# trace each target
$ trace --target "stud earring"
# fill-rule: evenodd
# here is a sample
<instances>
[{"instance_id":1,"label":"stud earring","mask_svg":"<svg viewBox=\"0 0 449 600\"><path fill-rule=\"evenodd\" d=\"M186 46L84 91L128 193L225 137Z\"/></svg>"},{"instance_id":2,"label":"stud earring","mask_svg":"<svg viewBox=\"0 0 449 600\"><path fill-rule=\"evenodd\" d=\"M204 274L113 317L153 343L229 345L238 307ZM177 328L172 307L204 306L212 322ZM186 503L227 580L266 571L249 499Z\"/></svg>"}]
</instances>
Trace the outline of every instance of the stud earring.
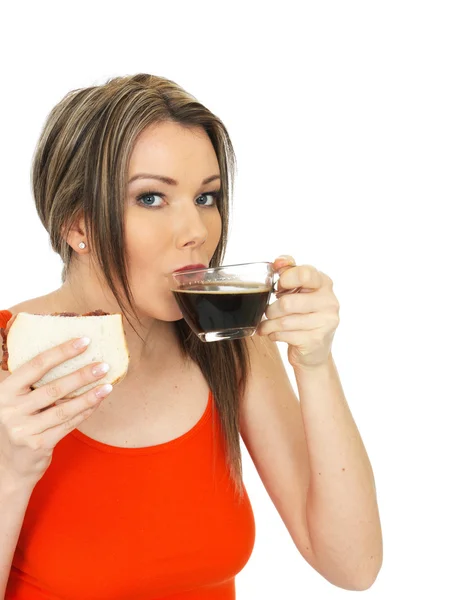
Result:
<instances>
[{"instance_id":1,"label":"stud earring","mask_svg":"<svg viewBox=\"0 0 449 600\"><path fill-rule=\"evenodd\" d=\"M80 242L79 244L79 248L81 249L85 249L86 245L84 242Z\"/></svg>"}]
</instances>

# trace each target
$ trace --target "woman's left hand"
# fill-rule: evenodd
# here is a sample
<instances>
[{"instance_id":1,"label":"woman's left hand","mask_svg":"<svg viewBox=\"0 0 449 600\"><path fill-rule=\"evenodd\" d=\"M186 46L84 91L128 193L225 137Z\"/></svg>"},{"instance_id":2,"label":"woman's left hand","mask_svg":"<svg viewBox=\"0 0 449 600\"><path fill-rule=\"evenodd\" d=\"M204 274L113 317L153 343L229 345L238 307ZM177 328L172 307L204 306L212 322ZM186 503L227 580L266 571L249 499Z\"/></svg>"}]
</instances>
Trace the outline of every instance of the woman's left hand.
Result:
<instances>
[{"instance_id":1,"label":"woman's left hand","mask_svg":"<svg viewBox=\"0 0 449 600\"><path fill-rule=\"evenodd\" d=\"M331 347L334 335L339 323L339 303L333 292L333 282L328 276L309 265L296 266L295 259L287 255L276 258L273 269L281 274L278 283L278 299L269 306L265 313L267 318L261 322L257 330L257 335L268 336L271 341L285 341L288 345L288 360L293 367L304 368L313 368L327 363L331 353Z\"/></svg>"}]
</instances>

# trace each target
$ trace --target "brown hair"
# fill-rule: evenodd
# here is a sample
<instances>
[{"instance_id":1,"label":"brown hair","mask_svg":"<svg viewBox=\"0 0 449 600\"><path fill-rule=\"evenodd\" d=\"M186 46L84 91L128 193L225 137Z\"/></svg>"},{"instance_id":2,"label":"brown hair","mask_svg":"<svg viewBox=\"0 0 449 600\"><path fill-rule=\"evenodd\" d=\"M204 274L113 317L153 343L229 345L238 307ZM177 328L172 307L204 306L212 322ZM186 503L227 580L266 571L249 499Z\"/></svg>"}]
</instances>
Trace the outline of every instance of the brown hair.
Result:
<instances>
[{"instance_id":1,"label":"brown hair","mask_svg":"<svg viewBox=\"0 0 449 600\"><path fill-rule=\"evenodd\" d=\"M228 133L221 120L175 83L164 78L146 74L118 77L102 85L71 91L55 106L49 115L40 136L33 161L32 174L33 191L38 214L50 237L52 248L63 260L62 282L66 280L73 252L64 236L83 215L85 221L88 244L105 280L128 322L128 307L138 320L127 274L127 262L124 244L124 214L126 179L130 157L136 138L147 126L164 121L173 121L188 127L202 127L208 135L217 155L222 183L218 207L222 221L222 236L210 263L211 267L221 265L226 251L229 222L229 206L235 170L235 156ZM202 343L182 319L174 323L177 337L184 356L189 357L199 366L214 395L226 444L229 469L240 499L243 491L239 428L239 403L245 390L250 364L248 349L245 340L222 341L218 343Z\"/></svg>"}]
</instances>

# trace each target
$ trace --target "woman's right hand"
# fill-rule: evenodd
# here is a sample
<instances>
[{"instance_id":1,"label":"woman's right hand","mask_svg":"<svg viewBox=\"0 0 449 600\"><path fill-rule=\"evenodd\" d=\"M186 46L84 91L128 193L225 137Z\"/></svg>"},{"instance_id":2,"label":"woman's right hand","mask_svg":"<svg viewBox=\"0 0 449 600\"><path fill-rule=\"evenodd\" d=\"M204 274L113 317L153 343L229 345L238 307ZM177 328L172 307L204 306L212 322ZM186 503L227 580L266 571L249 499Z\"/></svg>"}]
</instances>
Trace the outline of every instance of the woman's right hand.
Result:
<instances>
[{"instance_id":1,"label":"woman's right hand","mask_svg":"<svg viewBox=\"0 0 449 600\"><path fill-rule=\"evenodd\" d=\"M106 390L104 386L98 386L79 396L71 399L63 399L70 393L86 385L104 377L104 373L94 374L92 369L102 363L92 363L73 373L53 381L35 390L30 389L33 384L38 381L50 370L60 364L84 352L87 346L76 348L73 343L79 340L71 340L38 355L17 369L0 383L0 477L5 476L16 485L30 485L34 487L50 465L54 448L59 441L90 416L112 389ZM103 395L96 396L103 388Z\"/></svg>"}]
</instances>

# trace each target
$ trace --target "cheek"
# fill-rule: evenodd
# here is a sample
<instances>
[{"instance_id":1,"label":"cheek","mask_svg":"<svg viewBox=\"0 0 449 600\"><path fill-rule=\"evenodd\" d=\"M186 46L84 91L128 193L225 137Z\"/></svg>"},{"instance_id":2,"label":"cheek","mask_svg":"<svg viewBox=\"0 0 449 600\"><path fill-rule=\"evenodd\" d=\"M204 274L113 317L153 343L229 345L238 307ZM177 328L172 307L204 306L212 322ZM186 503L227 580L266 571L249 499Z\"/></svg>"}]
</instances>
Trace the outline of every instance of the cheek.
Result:
<instances>
[{"instance_id":1,"label":"cheek","mask_svg":"<svg viewBox=\"0 0 449 600\"><path fill-rule=\"evenodd\" d=\"M222 220L218 208L211 216L210 221L208 224L208 235L207 246L209 253L209 258L211 258L213 253L219 242L221 238L222 232Z\"/></svg>"},{"instance_id":2,"label":"cheek","mask_svg":"<svg viewBox=\"0 0 449 600\"><path fill-rule=\"evenodd\" d=\"M163 247L163 240L161 236L161 232L157 232L149 220L145 220L137 212L128 217L125 227L125 246L130 268L134 270L145 267L157 262L158 257Z\"/></svg>"}]
</instances>

